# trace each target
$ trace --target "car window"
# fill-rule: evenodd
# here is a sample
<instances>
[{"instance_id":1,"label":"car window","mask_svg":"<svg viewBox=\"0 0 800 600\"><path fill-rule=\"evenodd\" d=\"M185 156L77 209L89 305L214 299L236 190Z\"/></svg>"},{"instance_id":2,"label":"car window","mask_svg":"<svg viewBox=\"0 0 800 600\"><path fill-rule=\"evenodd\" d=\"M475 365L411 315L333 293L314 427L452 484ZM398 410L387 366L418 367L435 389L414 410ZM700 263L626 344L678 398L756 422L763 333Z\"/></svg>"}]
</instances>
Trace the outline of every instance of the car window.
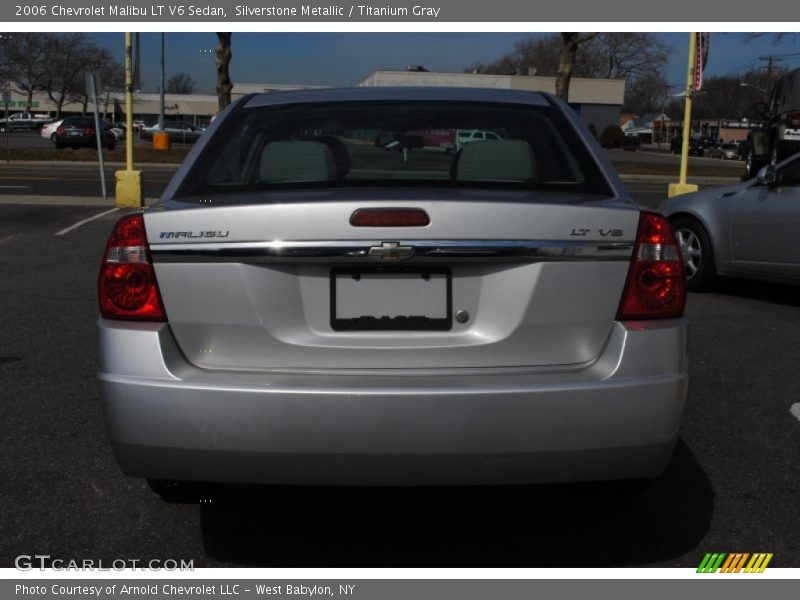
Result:
<instances>
[{"instance_id":1,"label":"car window","mask_svg":"<svg viewBox=\"0 0 800 600\"><path fill-rule=\"evenodd\" d=\"M221 193L232 190L364 186L428 185L459 187L491 187L558 190L610 194L608 183L588 147L557 107L502 105L472 102L395 102L384 101L310 104L241 108L227 118L203 150L179 188L177 195ZM488 139L482 139L486 131L495 134ZM471 138L470 143L462 145L457 142Z\"/></svg>"}]
</instances>

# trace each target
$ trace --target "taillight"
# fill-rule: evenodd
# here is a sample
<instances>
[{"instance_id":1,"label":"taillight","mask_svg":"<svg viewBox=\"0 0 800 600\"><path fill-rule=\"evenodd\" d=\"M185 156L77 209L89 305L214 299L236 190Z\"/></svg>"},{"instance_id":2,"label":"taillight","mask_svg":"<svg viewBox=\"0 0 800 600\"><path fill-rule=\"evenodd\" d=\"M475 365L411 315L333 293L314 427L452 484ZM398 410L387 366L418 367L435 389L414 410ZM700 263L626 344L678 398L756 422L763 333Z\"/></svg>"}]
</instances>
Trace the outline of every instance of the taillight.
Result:
<instances>
[{"instance_id":1,"label":"taillight","mask_svg":"<svg viewBox=\"0 0 800 600\"><path fill-rule=\"evenodd\" d=\"M800 112L796 112L789 113L787 121L788 121L788 126L793 128L800 127Z\"/></svg>"},{"instance_id":2,"label":"taillight","mask_svg":"<svg viewBox=\"0 0 800 600\"><path fill-rule=\"evenodd\" d=\"M95 133L95 129L93 128L85 128L83 131L85 135L91 135Z\"/></svg>"},{"instance_id":3,"label":"taillight","mask_svg":"<svg viewBox=\"0 0 800 600\"><path fill-rule=\"evenodd\" d=\"M58 133L56 134L63 135L65 131L66 130L62 127L58 127L56 131Z\"/></svg>"},{"instance_id":4,"label":"taillight","mask_svg":"<svg viewBox=\"0 0 800 600\"><path fill-rule=\"evenodd\" d=\"M423 209L409 208L368 208L355 210L352 214L349 221L352 226L361 227L407 227L426 226L430 223L430 219L427 213Z\"/></svg>"},{"instance_id":5,"label":"taillight","mask_svg":"<svg viewBox=\"0 0 800 600\"><path fill-rule=\"evenodd\" d=\"M641 212L634 252L618 313L617 320L645 319L678 317L683 314L687 290L685 273L682 258L670 224L664 217L655 213Z\"/></svg>"},{"instance_id":6,"label":"taillight","mask_svg":"<svg viewBox=\"0 0 800 600\"><path fill-rule=\"evenodd\" d=\"M146 237L143 214L135 214L121 218L115 226L107 245L100 272L98 286L100 310L103 317L117 319L165 321L166 317L161 300Z\"/></svg>"}]
</instances>

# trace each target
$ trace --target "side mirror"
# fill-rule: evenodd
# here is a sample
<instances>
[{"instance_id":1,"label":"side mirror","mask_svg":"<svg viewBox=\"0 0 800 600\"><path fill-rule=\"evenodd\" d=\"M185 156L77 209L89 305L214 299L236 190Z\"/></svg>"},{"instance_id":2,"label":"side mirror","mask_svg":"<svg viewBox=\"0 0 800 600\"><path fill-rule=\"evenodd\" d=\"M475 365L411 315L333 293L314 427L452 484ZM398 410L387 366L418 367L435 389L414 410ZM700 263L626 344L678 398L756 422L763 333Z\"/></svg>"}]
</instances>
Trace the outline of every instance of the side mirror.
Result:
<instances>
[{"instance_id":1,"label":"side mirror","mask_svg":"<svg viewBox=\"0 0 800 600\"><path fill-rule=\"evenodd\" d=\"M774 185L777 181L777 171L774 164L768 164L760 169L757 175L757 182L763 185L770 186Z\"/></svg>"}]
</instances>

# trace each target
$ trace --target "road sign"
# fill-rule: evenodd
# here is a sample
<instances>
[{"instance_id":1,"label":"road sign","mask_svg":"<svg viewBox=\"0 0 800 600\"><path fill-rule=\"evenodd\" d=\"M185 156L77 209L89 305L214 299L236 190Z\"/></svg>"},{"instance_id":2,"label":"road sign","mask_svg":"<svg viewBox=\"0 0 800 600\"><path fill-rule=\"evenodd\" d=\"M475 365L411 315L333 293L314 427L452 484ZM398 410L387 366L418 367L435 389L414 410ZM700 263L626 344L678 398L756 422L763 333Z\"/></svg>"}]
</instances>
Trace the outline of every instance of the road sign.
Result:
<instances>
[{"instance_id":1,"label":"road sign","mask_svg":"<svg viewBox=\"0 0 800 600\"><path fill-rule=\"evenodd\" d=\"M91 96L93 93L93 89L99 94L103 89L103 85L100 76L97 72L85 72L85 83L86 87L87 95ZM94 76L94 84L91 82Z\"/></svg>"}]
</instances>

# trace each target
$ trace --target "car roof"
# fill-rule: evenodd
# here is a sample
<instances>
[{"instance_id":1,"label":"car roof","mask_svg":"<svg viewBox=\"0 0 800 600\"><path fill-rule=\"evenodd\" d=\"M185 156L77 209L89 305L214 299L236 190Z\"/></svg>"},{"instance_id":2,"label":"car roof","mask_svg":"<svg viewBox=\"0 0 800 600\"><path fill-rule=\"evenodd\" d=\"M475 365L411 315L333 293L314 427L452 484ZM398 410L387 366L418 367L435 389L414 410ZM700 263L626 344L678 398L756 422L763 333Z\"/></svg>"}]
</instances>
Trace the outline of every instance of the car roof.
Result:
<instances>
[{"instance_id":1,"label":"car roof","mask_svg":"<svg viewBox=\"0 0 800 600\"><path fill-rule=\"evenodd\" d=\"M245 108L306 103L375 101L451 101L486 102L548 106L551 95L543 92L481 88L435 87L390 87L364 87L300 90L255 94L246 101Z\"/></svg>"}]
</instances>

